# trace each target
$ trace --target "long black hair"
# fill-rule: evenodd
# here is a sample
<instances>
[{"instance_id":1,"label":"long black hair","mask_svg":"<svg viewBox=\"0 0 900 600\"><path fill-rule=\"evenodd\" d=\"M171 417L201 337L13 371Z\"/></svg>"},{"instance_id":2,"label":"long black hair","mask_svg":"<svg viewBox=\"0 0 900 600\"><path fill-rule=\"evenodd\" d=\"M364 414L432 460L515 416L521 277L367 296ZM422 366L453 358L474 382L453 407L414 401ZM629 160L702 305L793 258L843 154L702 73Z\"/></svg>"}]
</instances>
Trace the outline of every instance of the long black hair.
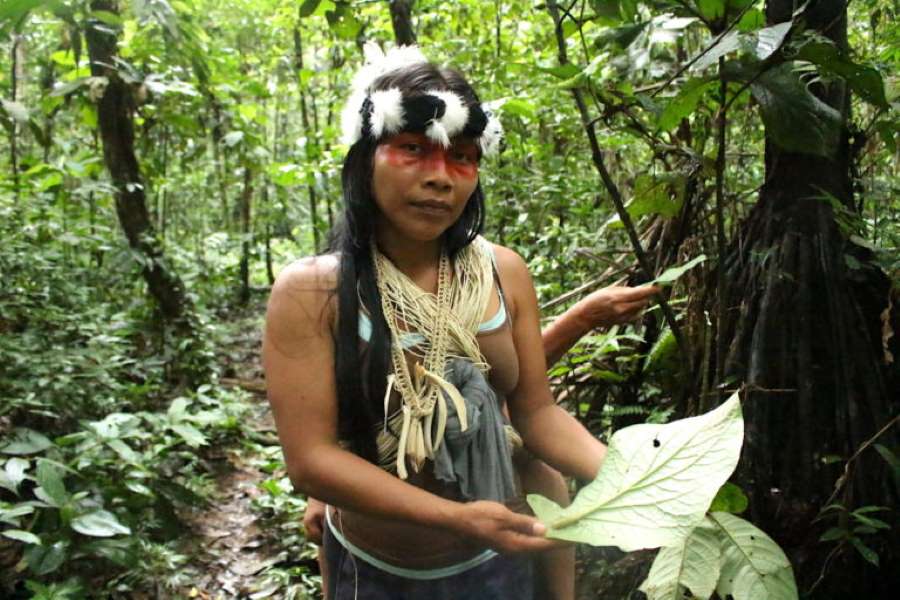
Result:
<instances>
[{"instance_id":1,"label":"long black hair","mask_svg":"<svg viewBox=\"0 0 900 600\"><path fill-rule=\"evenodd\" d=\"M335 369L339 415L338 431L341 439L349 441L352 451L373 462L377 461L375 427L383 418L383 398L390 366L390 332L381 309L370 245L374 235L377 210L372 191L373 157L379 141L366 134L348 150L341 173L344 214L330 235L329 251L339 255L339 268L336 291L338 304L337 328L335 338ZM479 106L479 100L475 92L458 71L423 63L386 74L375 81L370 91L399 88L405 97L421 94L429 90L452 91L461 97L467 106ZM484 223L484 197L479 183L468 200L461 216L443 235L444 247L451 259L481 233ZM358 334L360 302L365 306L372 323L372 333L364 356Z\"/></svg>"}]
</instances>

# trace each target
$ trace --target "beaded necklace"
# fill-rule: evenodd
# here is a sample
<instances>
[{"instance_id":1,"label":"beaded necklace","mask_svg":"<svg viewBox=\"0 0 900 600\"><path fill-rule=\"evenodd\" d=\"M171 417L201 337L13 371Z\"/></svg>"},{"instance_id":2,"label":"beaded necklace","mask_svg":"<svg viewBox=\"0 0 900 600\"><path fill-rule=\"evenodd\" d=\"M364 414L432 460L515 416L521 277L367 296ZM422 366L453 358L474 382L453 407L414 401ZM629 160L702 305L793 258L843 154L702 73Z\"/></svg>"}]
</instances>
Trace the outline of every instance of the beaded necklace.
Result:
<instances>
[{"instance_id":1,"label":"beaded necklace","mask_svg":"<svg viewBox=\"0 0 900 600\"><path fill-rule=\"evenodd\" d=\"M443 250L438 265L438 280L436 294L431 294L418 287L372 244L372 253L382 310L391 334L391 359L393 371L388 377L384 403L386 424L391 391L396 388L401 397L402 425L397 448L396 471L403 480L408 477L406 460L417 473L427 459L433 459L443 440L447 419L447 397L453 404L464 432L468 426L465 402L458 389L444 378L445 365L451 356L467 357L484 372L489 368L479 348L475 336L481 318L485 311L493 283L490 250L483 239L479 238L460 252L455 262L455 277L451 278L451 261ZM401 341L402 337L400 323L421 333L425 340L418 349L410 352L415 360L414 369L410 369Z\"/></svg>"}]
</instances>

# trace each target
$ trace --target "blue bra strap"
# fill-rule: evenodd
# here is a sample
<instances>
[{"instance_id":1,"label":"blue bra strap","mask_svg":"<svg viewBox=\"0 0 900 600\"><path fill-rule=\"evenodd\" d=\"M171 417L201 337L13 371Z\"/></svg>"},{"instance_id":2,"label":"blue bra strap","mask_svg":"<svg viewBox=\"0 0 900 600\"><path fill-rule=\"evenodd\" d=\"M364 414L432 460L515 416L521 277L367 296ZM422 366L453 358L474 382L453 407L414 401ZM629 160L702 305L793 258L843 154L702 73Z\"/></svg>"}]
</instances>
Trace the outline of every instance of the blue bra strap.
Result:
<instances>
[{"instance_id":1,"label":"blue bra strap","mask_svg":"<svg viewBox=\"0 0 900 600\"><path fill-rule=\"evenodd\" d=\"M358 324L358 334L361 339L366 342L370 342L372 335L372 324L370 319L366 313L360 310ZM403 335L401 339L401 345L405 350L422 344L425 340L424 336L416 332L410 332Z\"/></svg>"},{"instance_id":2,"label":"blue bra strap","mask_svg":"<svg viewBox=\"0 0 900 600\"><path fill-rule=\"evenodd\" d=\"M507 313L504 295L499 283L499 277L497 276L496 259L495 253L493 245L490 245L492 263L499 296L499 307L494 316L479 325L478 332L481 333L494 330L503 325L507 319ZM370 319L364 311L360 310L358 322L358 334L361 339L366 342L370 341L372 334L372 324ZM421 334L413 332L402 335L401 345L405 350L419 345L423 343L425 339Z\"/></svg>"}]
</instances>

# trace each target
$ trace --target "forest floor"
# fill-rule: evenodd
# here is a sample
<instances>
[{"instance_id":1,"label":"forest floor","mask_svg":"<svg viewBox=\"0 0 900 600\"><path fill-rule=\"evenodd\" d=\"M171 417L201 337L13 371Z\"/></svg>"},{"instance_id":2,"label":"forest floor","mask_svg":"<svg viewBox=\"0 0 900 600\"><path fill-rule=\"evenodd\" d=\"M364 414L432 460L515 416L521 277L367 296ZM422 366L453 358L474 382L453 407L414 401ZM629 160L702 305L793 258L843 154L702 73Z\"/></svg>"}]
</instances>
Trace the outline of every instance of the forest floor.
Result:
<instances>
[{"instance_id":1,"label":"forest floor","mask_svg":"<svg viewBox=\"0 0 900 600\"><path fill-rule=\"evenodd\" d=\"M164 595L173 598L197 598L212 600L236 598L319 598L314 546L304 540L301 524L303 500L293 497L285 486L287 479L281 464L281 451L272 414L266 401L260 354L264 307L258 303L230 322L229 343L218 350L224 375L221 384L240 387L250 392L247 400L250 404L244 425L245 435L229 447L212 448L206 455L214 480L208 506L182 514L187 529L178 550L187 559L180 569L189 575L189 582Z\"/></svg>"}]
</instances>

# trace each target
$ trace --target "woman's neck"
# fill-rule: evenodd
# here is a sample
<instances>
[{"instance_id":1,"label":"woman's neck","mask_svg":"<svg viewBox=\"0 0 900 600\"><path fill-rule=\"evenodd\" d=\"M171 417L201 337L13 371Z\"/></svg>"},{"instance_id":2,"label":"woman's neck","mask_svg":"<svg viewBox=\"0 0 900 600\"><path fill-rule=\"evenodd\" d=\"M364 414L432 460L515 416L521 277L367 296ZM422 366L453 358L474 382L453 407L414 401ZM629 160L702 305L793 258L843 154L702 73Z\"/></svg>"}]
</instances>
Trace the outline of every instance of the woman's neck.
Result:
<instances>
[{"instance_id":1,"label":"woman's neck","mask_svg":"<svg viewBox=\"0 0 900 600\"><path fill-rule=\"evenodd\" d=\"M381 227L376 234L376 242L381 253L391 260L397 268L408 276L413 277L417 274L437 268L443 243L441 238L425 242L414 240L397 235L393 232Z\"/></svg>"}]
</instances>

